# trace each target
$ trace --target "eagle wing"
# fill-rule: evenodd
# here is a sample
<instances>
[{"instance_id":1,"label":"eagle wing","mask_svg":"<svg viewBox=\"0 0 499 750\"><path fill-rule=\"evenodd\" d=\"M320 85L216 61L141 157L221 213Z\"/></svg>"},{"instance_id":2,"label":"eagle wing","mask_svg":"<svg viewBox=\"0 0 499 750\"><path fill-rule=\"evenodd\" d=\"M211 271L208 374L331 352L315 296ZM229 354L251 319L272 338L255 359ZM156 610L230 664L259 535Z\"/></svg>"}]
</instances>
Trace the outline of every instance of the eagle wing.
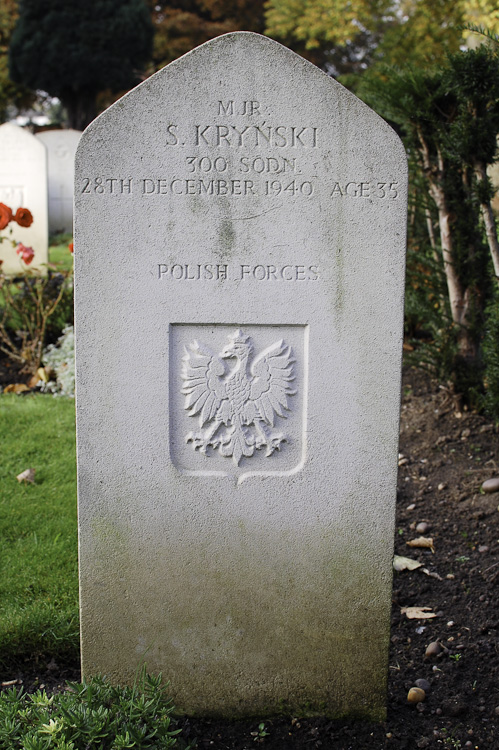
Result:
<instances>
[{"instance_id":1,"label":"eagle wing","mask_svg":"<svg viewBox=\"0 0 499 750\"><path fill-rule=\"evenodd\" d=\"M225 385L222 379L226 372L225 364L207 347L194 341L185 348L185 353L182 359L182 370L181 375L183 382L182 393L186 396L184 408L189 410L189 416L193 416L199 413L199 423L201 427L212 420L220 409L222 414L221 418L225 421L223 412L228 411L222 407L227 405L227 397Z\"/></svg>"},{"instance_id":2,"label":"eagle wing","mask_svg":"<svg viewBox=\"0 0 499 750\"><path fill-rule=\"evenodd\" d=\"M292 349L281 339L262 352L254 361L251 366L252 380L248 406L252 403L257 410L261 419L271 426L274 425L276 414L282 417L286 417L284 410L289 410L288 397L296 393L291 384L295 377L293 365L295 361L292 356Z\"/></svg>"}]
</instances>

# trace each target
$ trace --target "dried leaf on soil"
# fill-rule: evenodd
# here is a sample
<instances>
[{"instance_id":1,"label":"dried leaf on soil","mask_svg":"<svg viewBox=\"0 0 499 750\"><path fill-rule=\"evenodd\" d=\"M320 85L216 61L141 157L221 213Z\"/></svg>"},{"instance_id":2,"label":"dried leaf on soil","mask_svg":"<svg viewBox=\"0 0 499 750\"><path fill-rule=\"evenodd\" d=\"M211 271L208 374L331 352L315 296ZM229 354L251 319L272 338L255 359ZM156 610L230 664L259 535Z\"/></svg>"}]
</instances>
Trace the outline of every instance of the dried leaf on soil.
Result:
<instances>
[{"instance_id":1,"label":"dried leaf on soil","mask_svg":"<svg viewBox=\"0 0 499 750\"><path fill-rule=\"evenodd\" d=\"M11 384L4 387L4 393L14 393L18 394L20 393L27 392L31 389L27 385L21 383Z\"/></svg>"},{"instance_id":2,"label":"dried leaf on soil","mask_svg":"<svg viewBox=\"0 0 499 750\"><path fill-rule=\"evenodd\" d=\"M440 581L442 581L443 580L441 576L438 573L434 572L430 572L427 568L423 568L422 571L422 572L428 576L436 579Z\"/></svg>"},{"instance_id":3,"label":"dried leaf on soil","mask_svg":"<svg viewBox=\"0 0 499 750\"><path fill-rule=\"evenodd\" d=\"M436 617L437 615L431 611L431 607L421 607L414 606L410 607L401 607L401 614L406 614L407 619L430 619Z\"/></svg>"},{"instance_id":4,"label":"dried leaf on soil","mask_svg":"<svg viewBox=\"0 0 499 750\"><path fill-rule=\"evenodd\" d=\"M406 570L413 570L419 568L423 564L416 560L402 556L395 555L393 559L393 566L394 570L399 571Z\"/></svg>"},{"instance_id":5,"label":"dried leaf on soil","mask_svg":"<svg viewBox=\"0 0 499 750\"><path fill-rule=\"evenodd\" d=\"M435 551L433 543L433 538L425 537L422 536L415 539L408 541L406 544L411 547L422 548L428 548L433 552Z\"/></svg>"}]
</instances>

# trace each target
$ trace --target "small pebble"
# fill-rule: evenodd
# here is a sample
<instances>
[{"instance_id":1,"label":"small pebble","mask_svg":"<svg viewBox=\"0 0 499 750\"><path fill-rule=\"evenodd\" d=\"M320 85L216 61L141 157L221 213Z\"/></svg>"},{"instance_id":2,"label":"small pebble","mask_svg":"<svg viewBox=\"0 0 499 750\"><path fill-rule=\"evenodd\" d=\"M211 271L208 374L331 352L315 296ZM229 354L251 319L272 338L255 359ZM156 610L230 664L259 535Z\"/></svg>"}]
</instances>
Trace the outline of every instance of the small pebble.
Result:
<instances>
[{"instance_id":1,"label":"small pebble","mask_svg":"<svg viewBox=\"0 0 499 750\"><path fill-rule=\"evenodd\" d=\"M496 706L494 710L495 715L499 716L499 706Z\"/></svg>"},{"instance_id":2,"label":"small pebble","mask_svg":"<svg viewBox=\"0 0 499 750\"><path fill-rule=\"evenodd\" d=\"M425 653L425 657L429 657L438 655L442 650L440 643L437 641L433 642L431 642L427 647Z\"/></svg>"},{"instance_id":3,"label":"small pebble","mask_svg":"<svg viewBox=\"0 0 499 750\"><path fill-rule=\"evenodd\" d=\"M487 480L483 482L481 486L481 490L486 493L493 493L499 491L499 477L495 477Z\"/></svg>"},{"instance_id":4,"label":"small pebble","mask_svg":"<svg viewBox=\"0 0 499 750\"><path fill-rule=\"evenodd\" d=\"M426 679L422 678L415 680L415 686L423 690L427 693L430 691L431 687L430 683Z\"/></svg>"},{"instance_id":5,"label":"small pebble","mask_svg":"<svg viewBox=\"0 0 499 750\"><path fill-rule=\"evenodd\" d=\"M444 483L439 483L438 487L436 488L440 491L446 489L447 485Z\"/></svg>"},{"instance_id":6,"label":"small pebble","mask_svg":"<svg viewBox=\"0 0 499 750\"><path fill-rule=\"evenodd\" d=\"M481 553L484 553L489 551L489 547L486 545L481 545L478 547L478 551Z\"/></svg>"},{"instance_id":7,"label":"small pebble","mask_svg":"<svg viewBox=\"0 0 499 750\"><path fill-rule=\"evenodd\" d=\"M416 507L417 506L413 503L406 507L408 508L405 508L409 511L411 511L415 509Z\"/></svg>"},{"instance_id":8,"label":"small pebble","mask_svg":"<svg viewBox=\"0 0 499 750\"><path fill-rule=\"evenodd\" d=\"M453 574L447 574L446 577L446 579L450 580L454 580L455 579L455 575Z\"/></svg>"},{"instance_id":9,"label":"small pebble","mask_svg":"<svg viewBox=\"0 0 499 750\"><path fill-rule=\"evenodd\" d=\"M426 694L424 690L418 687L412 687L409 691L407 697L407 701L410 703L419 703L425 700Z\"/></svg>"},{"instance_id":10,"label":"small pebble","mask_svg":"<svg viewBox=\"0 0 499 750\"><path fill-rule=\"evenodd\" d=\"M429 530L430 526L427 522L421 522L417 524L416 528L416 532L423 534L427 532Z\"/></svg>"},{"instance_id":11,"label":"small pebble","mask_svg":"<svg viewBox=\"0 0 499 750\"><path fill-rule=\"evenodd\" d=\"M442 714L442 710L441 708L437 708L435 713L438 715L441 715Z\"/></svg>"},{"instance_id":12,"label":"small pebble","mask_svg":"<svg viewBox=\"0 0 499 750\"><path fill-rule=\"evenodd\" d=\"M448 627L452 627L454 625L454 621L451 620L447 622L447 625Z\"/></svg>"},{"instance_id":13,"label":"small pebble","mask_svg":"<svg viewBox=\"0 0 499 750\"><path fill-rule=\"evenodd\" d=\"M465 747L473 747L473 743L472 742L468 740L465 744Z\"/></svg>"}]
</instances>

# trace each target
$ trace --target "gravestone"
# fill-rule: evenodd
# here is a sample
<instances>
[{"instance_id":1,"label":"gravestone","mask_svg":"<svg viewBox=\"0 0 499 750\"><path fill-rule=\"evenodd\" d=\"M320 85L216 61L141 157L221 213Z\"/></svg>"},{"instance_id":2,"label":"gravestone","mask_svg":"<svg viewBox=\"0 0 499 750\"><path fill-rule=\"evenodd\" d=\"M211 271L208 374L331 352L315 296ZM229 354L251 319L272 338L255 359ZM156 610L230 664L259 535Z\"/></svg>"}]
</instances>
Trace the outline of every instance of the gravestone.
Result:
<instances>
[{"instance_id":1,"label":"gravestone","mask_svg":"<svg viewBox=\"0 0 499 750\"><path fill-rule=\"evenodd\" d=\"M105 673L116 681L132 681L140 663L163 674L178 708L191 714L262 715L276 711L384 716L389 633L402 335L406 198L406 158L400 140L386 123L334 80L274 40L240 31L214 39L161 70L104 112L82 135L76 159L76 272L77 392L82 652L83 674Z\"/></svg>"},{"instance_id":2,"label":"gravestone","mask_svg":"<svg viewBox=\"0 0 499 750\"><path fill-rule=\"evenodd\" d=\"M53 234L60 232L73 233L73 201L74 179L74 159L81 133L80 131L69 129L63 130L53 130L40 132L35 136L47 147L48 157L48 195L49 231Z\"/></svg>"},{"instance_id":3,"label":"gravestone","mask_svg":"<svg viewBox=\"0 0 499 750\"><path fill-rule=\"evenodd\" d=\"M35 253L34 259L28 268L42 270L48 259L47 168L47 155L45 146L32 134L16 125L7 123L0 125L0 201L12 209L14 214L18 208L27 208L33 214L33 222L30 227L22 227L13 222L0 232L1 236L11 238L33 249ZM0 245L0 257L3 261L2 271L9 274L18 273L24 268L11 243L4 240Z\"/></svg>"}]
</instances>

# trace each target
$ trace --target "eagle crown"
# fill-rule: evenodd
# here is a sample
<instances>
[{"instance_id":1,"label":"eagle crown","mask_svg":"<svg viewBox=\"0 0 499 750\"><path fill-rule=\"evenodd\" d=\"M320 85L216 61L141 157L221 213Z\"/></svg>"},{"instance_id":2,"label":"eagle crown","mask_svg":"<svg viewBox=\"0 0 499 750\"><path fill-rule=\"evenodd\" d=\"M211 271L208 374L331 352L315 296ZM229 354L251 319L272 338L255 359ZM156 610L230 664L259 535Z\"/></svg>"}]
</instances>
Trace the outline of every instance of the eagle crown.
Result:
<instances>
[{"instance_id":1,"label":"eagle crown","mask_svg":"<svg viewBox=\"0 0 499 750\"><path fill-rule=\"evenodd\" d=\"M253 350L253 346L250 337L238 329L233 336L230 337L230 343L226 346L219 355L224 359L236 358L240 366L246 364Z\"/></svg>"}]
</instances>

